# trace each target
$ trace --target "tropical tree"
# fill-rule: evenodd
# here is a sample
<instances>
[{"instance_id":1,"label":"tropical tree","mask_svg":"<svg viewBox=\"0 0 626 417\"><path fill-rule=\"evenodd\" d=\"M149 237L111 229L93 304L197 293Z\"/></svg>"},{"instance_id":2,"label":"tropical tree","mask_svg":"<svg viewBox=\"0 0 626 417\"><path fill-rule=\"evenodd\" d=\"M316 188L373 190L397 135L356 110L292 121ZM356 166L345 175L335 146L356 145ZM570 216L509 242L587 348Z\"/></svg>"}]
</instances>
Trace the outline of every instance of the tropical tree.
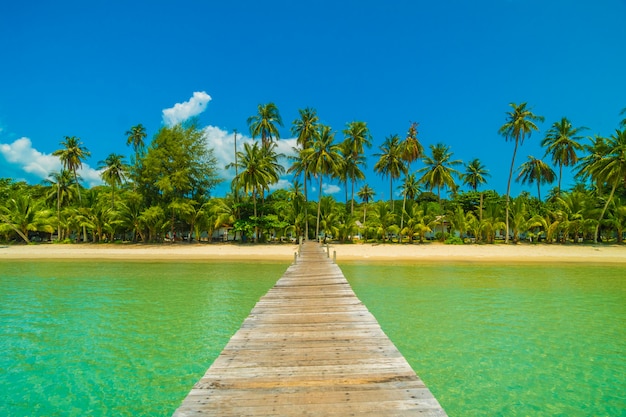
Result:
<instances>
[{"instance_id":1,"label":"tropical tree","mask_svg":"<svg viewBox=\"0 0 626 417\"><path fill-rule=\"evenodd\" d=\"M375 195L375 191L367 184L366 184L361 187L361 189L357 192L357 196L361 199L364 204L363 224L366 220L367 206L369 202L373 197Z\"/></svg>"},{"instance_id":2,"label":"tropical tree","mask_svg":"<svg viewBox=\"0 0 626 417\"><path fill-rule=\"evenodd\" d=\"M64 147L53 152L53 155L58 156L62 163L65 169L70 171L73 173L80 205L82 206L82 199L80 191L80 186L78 180L77 169L82 168L82 163L84 159L90 156L90 152L83 145L79 138L74 136L65 136L65 140L60 143ZM83 241L87 241L87 235L86 228L83 226Z\"/></svg>"},{"instance_id":3,"label":"tropical tree","mask_svg":"<svg viewBox=\"0 0 626 417\"><path fill-rule=\"evenodd\" d=\"M51 224L51 215L50 210L45 209L42 201L33 199L30 195L19 193L7 201L4 206L0 206L0 229L10 229L17 233L26 243L30 243L28 235L30 231L41 231L53 234L54 230Z\"/></svg>"},{"instance_id":4,"label":"tropical tree","mask_svg":"<svg viewBox=\"0 0 626 417\"><path fill-rule=\"evenodd\" d=\"M456 185L453 176L460 176L459 172L452 167L462 164L460 160L451 160L453 154L448 146L441 143L430 146L432 156L425 155L422 159L425 166L416 172L423 174L419 181L427 186L432 191L436 187L439 202L441 205L441 188L446 187L450 189L454 189Z\"/></svg>"},{"instance_id":5,"label":"tropical tree","mask_svg":"<svg viewBox=\"0 0 626 417\"><path fill-rule=\"evenodd\" d=\"M276 105L272 102L265 104L259 104L257 108L257 114L250 117L246 120L253 138L261 137L262 148L268 148L275 138L280 140L280 134L277 126L283 126L282 118Z\"/></svg>"},{"instance_id":6,"label":"tropical tree","mask_svg":"<svg viewBox=\"0 0 626 417\"><path fill-rule=\"evenodd\" d=\"M556 175L553 169L542 160L528 155L528 161L522 164L519 169L519 173L515 181L520 181L521 179L522 184L530 184L537 183L538 199L541 200L540 189L540 184L550 184L554 182Z\"/></svg>"},{"instance_id":7,"label":"tropical tree","mask_svg":"<svg viewBox=\"0 0 626 417\"><path fill-rule=\"evenodd\" d=\"M269 190L269 186L277 182L285 169L278 162L279 155L275 152L276 144L270 144L267 148L259 146L258 142L251 143L244 143L244 149L238 153L239 175L232 181L238 186L242 188L246 194L250 193L253 201L255 224L255 242L258 242L258 228L257 195L261 195L265 190Z\"/></svg>"},{"instance_id":8,"label":"tropical tree","mask_svg":"<svg viewBox=\"0 0 626 417\"><path fill-rule=\"evenodd\" d=\"M361 180L365 179L365 175L359 166L365 165L365 154L356 153L352 151L350 140L347 139L339 144L340 148L340 152L343 156L343 169L338 174L339 179L343 182L346 195L346 206L348 203L348 179L351 183L351 208L350 213L353 214L354 208L354 186L357 180Z\"/></svg>"},{"instance_id":9,"label":"tropical tree","mask_svg":"<svg viewBox=\"0 0 626 417\"><path fill-rule=\"evenodd\" d=\"M465 185L466 185L476 192L479 186L487 183L486 177L490 176L488 171L478 158L475 158L465 165L465 172L461 175L461 179ZM483 203L484 197L483 192L480 193L479 216L479 220L482 220Z\"/></svg>"},{"instance_id":10,"label":"tropical tree","mask_svg":"<svg viewBox=\"0 0 626 417\"><path fill-rule=\"evenodd\" d=\"M611 188L610 194L606 200L599 217L594 236L594 241L596 244L600 226L609 205L612 201L617 187L621 184L626 185L626 129L623 130L618 130L606 141L606 153L587 168L591 176L599 183L605 184Z\"/></svg>"},{"instance_id":11,"label":"tropical tree","mask_svg":"<svg viewBox=\"0 0 626 417\"><path fill-rule=\"evenodd\" d=\"M58 172L52 172L47 179L43 181L50 186L50 191L47 196L48 200L56 199L57 215L57 239L61 241L61 206L70 202L74 196L72 192L72 187L74 183L74 179L68 170L63 169Z\"/></svg>"},{"instance_id":12,"label":"tropical tree","mask_svg":"<svg viewBox=\"0 0 626 417\"><path fill-rule=\"evenodd\" d=\"M140 124L133 126L125 133L127 136L127 146L132 146L135 153L135 162L138 162L145 149L145 143L144 141L147 136L146 130L144 126L140 122Z\"/></svg>"},{"instance_id":13,"label":"tropical tree","mask_svg":"<svg viewBox=\"0 0 626 417\"><path fill-rule=\"evenodd\" d=\"M73 173L79 199L79 202L82 202L78 180L77 170L82 168L82 164L85 159L90 156L90 152L83 145L79 138L74 136L65 136L65 139L60 144L64 147L52 153L59 158L65 169Z\"/></svg>"},{"instance_id":14,"label":"tropical tree","mask_svg":"<svg viewBox=\"0 0 626 417\"><path fill-rule=\"evenodd\" d=\"M382 152L373 155L379 157L379 159L374 166L374 170L383 176L388 176L390 183L390 198L391 210L393 211L394 202L393 197L393 180L399 178L403 174L407 174L407 168L404 162L402 150L399 135L395 134L387 137L384 142L378 149Z\"/></svg>"},{"instance_id":15,"label":"tropical tree","mask_svg":"<svg viewBox=\"0 0 626 417\"><path fill-rule=\"evenodd\" d=\"M111 187L112 191L111 207L115 207L115 192L117 187L125 181L127 169L125 164L123 155L112 153L103 161L99 161L99 165L98 169L102 170L100 174L103 181Z\"/></svg>"},{"instance_id":16,"label":"tropical tree","mask_svg":"<svg viewBox=\"0 0 626 417\"><path fill-rule=\"evenodd\" d=\"M299 148L297 150L298 154L288 172L293 172L297 175L303 174L304 196L304 202L303 206L305 219L308 218L307 208L308 196L308 190L307 186L310 179L310 173L307 164L303 159L301 151L310 147L319 132L318 128L319 120L315 109L307 108L299 110L300 118L293 121L291 130L292 134L296 136ZM304 235L308 240L308 221L306 221Z\"/></svg>"},{"instance_id":17,"label":"tropical tree","mask_svg":"<svg viewBox=\"0 0 626 417\"><path fill-rule=\"evenodd\" d=\"M354 121L347 124L346 128L343 132L345 138L344 142L345 146L344 156L346 157L346 170L347 178L351 180L352 185L351 190L351 215L354 211L354 189L356 180L363 180L365 177L359 167L361 165L365 166L364 147L371 147L372 139L369 129L366 122L358 121Z\"/></svg>"},{"instance_id":18,"label":"tropical tree","mask_svg":"<svg viewBox=\"0 0 626 417\"><path fill-rule=\"evenodd\" d=\"M509 103L512 110L506 113L506 122L499 128L499 133L504 136L506 141L514 141L514 149L507 183L506 202L506 211L505 218L506 228L505 243L509 242L509 215L508 215L510 203L510 189L515 163L515 158L518 146L522 146L526 137L530 137L533 130L538 132L538 128L535 123L538 122L543 122L544 118L533 113L527 107L527 103L525 102L518 105L514 103Z\"/></svg>"},{"instance_id":19,"label":"tropical tree","mask_svg":"<svg viewBox=\"0 0 626 417\"><path fill-rule=\"evenodd\" d=\"M319 238L320 222L320 217L323 177L326 175L334 175L343 168L343 161L340 151L340 146L334 143L335 133L331 130L330 126L320 125L319 129L319 133L314 139L309 148L301 150L304 163L309 167L311 173L319 178L319 183L316 234L316 238Z\"/></svg>"},{"instance_id":20,"label":"tropical tree","mask_svg":"<svg viewBox=\"0 0 626 417\"><path fill-rule=\"evenodd\" d=\"M404 227L404 217L406 210L406 203L407 199L414 200L420 191L419 186L419 182L416 178L415 173L407 174L401 187L401 193L403 197L403 203L401 216L400 231L400 242L402 242L402 231Z\"/></svg>"},{"instance_id":21,"label":"tropical tree","mask_svg":"<svg viewBox=\"0 0 626 417\"><path fill-rule=\"evenodd\" d=\"M424 149L417 137L418 133L417 127L420 124L416 122L412 122L407 133L407 135L400 145L401 149L402 158L407 164L407 168L409 172L411 163L423 156Z\"/></svg>"},{"instance_id":22,"label":"tropical tree","mask_svg":"<svg viewBox=\"0 0 626 417\"><path fill-rule=\"evenodd\" d=\"M383 242L387 239L389 234L394 232L395 219L395 215L391 209L390 211L390 205L383 201L378 201L374 206L373 212L378 234L382 237Z\"/></svg>"},{"instance_id":23,"label":"tropical tree","mask_svg":"<svg viewBox=\"0 0 626 417\"><path fill-rule=\"evenodd\" d=\"M558 195L560 195L561 190L562 172L563 166L574 166L578 161L577 152L582 151L583 147L579 141L583 138L578 134L587 128L584 127L574 128L569 120L564 116L560 121L553 123L552 127L547 131L546 137L542 140L541 145L546 148L545 156L551 155L553 163L559 167L558 184Z\"/></svg>"}]
</instances>

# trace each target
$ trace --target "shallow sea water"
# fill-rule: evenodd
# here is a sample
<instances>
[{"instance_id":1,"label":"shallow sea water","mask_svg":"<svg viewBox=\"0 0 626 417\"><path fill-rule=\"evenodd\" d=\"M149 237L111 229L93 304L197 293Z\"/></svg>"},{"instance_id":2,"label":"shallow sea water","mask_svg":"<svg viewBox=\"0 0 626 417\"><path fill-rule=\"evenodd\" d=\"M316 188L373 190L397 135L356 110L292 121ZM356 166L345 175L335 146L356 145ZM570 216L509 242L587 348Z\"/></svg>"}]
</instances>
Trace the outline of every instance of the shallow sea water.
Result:
<instances>
[{"instance_id":1,"label":"shallow sea water","mask_svg":"<svg viewBox=\"0 0 626 417\"><path fill-rule=\"evenodd\" d=\"M275 263L179 262L0 262L0 416L136 416L170 416L219 353L257 301L283 273L288 265ZM626 266L537 265L421 264L388 265L353 262L340 265L359 296L451 416L626 416Z\"/></svg>"},{"instance_id":2,"label":"shallow sea water","mask_svg":"<svg viewBox=\"0 0 626 417\"><path fill-rule=\"evenodd\" d=\"M601 265L549 265L409 264L390 266L352 263L341 267L359 297L377 318L386 332L451 416L626 416L626 267Z\"/></svg>"}]
</instances>

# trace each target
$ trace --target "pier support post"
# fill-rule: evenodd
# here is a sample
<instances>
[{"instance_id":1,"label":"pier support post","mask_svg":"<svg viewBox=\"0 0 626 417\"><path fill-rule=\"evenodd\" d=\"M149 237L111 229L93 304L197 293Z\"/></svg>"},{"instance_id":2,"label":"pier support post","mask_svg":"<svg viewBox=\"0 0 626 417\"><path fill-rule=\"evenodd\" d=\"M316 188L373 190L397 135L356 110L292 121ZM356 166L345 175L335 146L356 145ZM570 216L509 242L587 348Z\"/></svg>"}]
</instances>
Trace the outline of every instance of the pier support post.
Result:
<instances>
[{"instance_id":1,"label":"pier support post","mask_svg":"<svg viewBox=\"0 0 626 417\"><path fill-rule=\"evenodd\" d=\"M294 252L294 259L293 263L296 264L297 264L297 262L298 252Z\"/></svg>"},{"instance_id":2,"label":"pier support post","mask_svg":"<svg viewBox=\"0 0 626 417\"><path fill-rule=\"evenodd\" d=\"M336 252L334 249L333 254L333 263L336 264Z\"/></svg>"}]
</instances>

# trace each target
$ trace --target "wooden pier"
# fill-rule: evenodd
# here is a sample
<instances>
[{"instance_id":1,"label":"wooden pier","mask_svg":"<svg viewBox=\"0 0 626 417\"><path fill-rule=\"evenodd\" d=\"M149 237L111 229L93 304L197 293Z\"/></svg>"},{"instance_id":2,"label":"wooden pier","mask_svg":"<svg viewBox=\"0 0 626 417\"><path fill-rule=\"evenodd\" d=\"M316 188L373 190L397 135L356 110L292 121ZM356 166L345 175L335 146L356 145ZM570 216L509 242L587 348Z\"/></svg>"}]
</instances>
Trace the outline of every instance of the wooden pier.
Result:
<instances>
[{"instance_id":1,"label":"wooden pier","mask_svg":"<svg viewBox=\"0 0 626 417\"><path fill-rule=\"evenodd\" d=\"M175 417L206 415L228 417L259 416L369 416L374 417L407 416L446 416L445 411L382 330L376 320L356 296L340 270L318 243L308 242L302 245L301 254L267 294L262 297L220 355L174 413Z\"/></svg>"}]
</instances>

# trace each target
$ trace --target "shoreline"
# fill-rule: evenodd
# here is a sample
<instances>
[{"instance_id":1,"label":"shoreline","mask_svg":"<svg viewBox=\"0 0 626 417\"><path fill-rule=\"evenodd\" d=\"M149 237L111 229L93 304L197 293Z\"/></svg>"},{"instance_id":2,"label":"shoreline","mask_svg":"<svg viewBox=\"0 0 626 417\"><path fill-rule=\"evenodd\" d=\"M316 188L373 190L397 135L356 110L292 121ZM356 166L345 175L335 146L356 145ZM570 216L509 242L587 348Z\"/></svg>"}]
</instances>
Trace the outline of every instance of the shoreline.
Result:
<instances>
[{"instance_id":1,"label":"shoreline","mask_svg":"<svg viewBox=\"0 0 626 417\"><path fill-rule=\"evenodd\" d=\"M606 244L531 244L447 245L439 243L428 243L424 244L329 244L330 256L335 252L339 263L346 261L403 262L486 262L513 263L603 263L626 264L626 245ZM170 261L175 260L277 261L292 262L299 245L291 244L176 243L171 244L89 244L45 244L0 246L0 260L67 259L138 260Z\"/></svg>"}]
</instances>

